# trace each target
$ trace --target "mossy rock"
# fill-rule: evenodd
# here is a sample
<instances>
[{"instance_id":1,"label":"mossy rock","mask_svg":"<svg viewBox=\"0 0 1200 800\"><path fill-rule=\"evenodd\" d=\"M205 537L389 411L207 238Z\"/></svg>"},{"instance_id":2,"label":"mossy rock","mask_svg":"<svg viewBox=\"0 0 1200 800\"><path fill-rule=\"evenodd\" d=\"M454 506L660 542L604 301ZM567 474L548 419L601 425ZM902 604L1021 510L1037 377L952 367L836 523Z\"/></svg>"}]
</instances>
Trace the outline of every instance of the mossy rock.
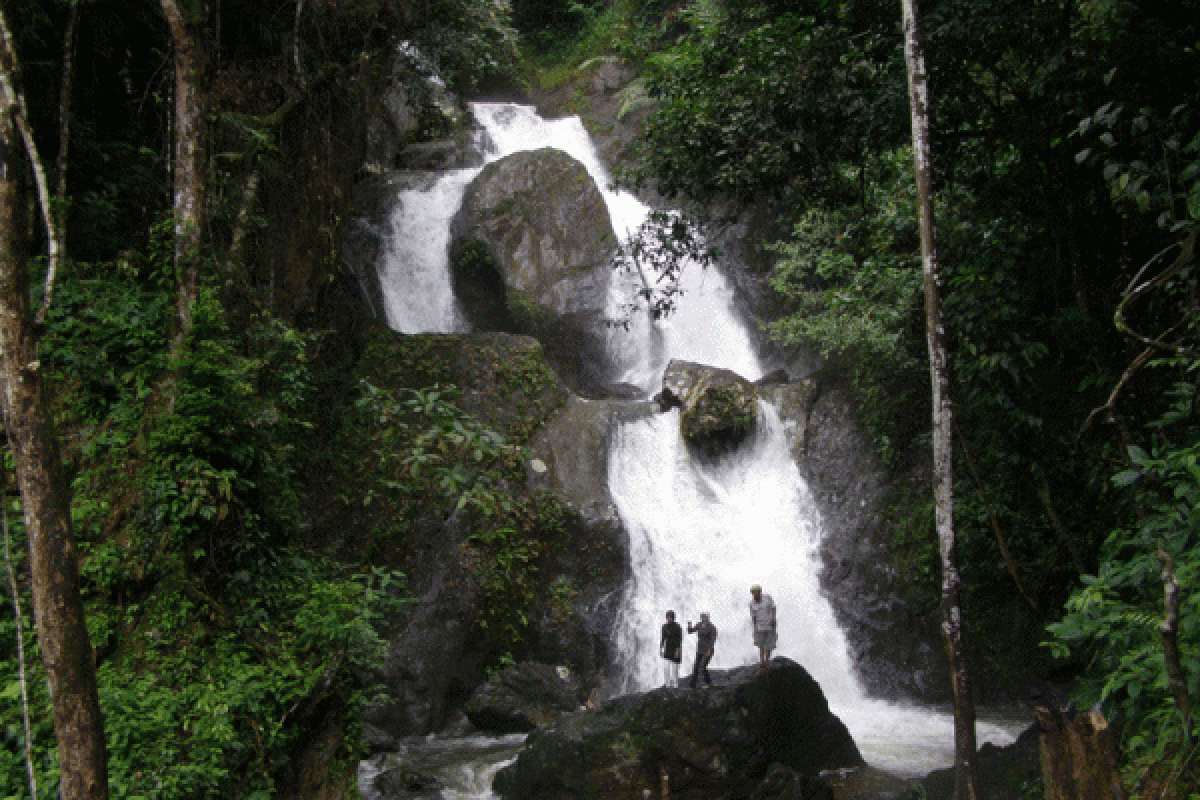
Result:
<instances>
[{"instance_id":1,"label":"mossy rock","mask_svg":"<svg viewBox=\"0 0 1200 800\"><path fill-rule=\"evenodd\" d=\"M739 443L754 430L758 411L759 390L756 386L732 371L691 362L672 360L664 373L662 393L658 397L663 408L677 407L681 409L681 431L686 441L706 451L721 450Z\"/></svg>"}]
</instances>

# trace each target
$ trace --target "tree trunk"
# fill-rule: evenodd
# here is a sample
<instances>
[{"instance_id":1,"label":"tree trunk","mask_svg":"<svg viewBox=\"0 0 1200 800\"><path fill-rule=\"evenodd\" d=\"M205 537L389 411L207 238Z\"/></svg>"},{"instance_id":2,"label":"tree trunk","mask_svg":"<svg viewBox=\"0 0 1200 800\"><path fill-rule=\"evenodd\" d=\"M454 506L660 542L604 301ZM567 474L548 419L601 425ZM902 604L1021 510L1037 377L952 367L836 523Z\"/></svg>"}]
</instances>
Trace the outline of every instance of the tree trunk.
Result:
<instances>
[{"instance_id":1,"label":"tree trunk","mask_svg":"<svg viewBox=\"0 0 1200 800\"><path fill-rule=\"evenodd\" d=\"M176 0L161 0L161 5L170 29L173 47L175 80L174 89L174 139L173 202L175 214L175 258L178 284L177 295L177 309L182 333L189 330L192 323L192 310L197 294L200 251L205 223L206 159L205 137L206 99L205 87L208 71L208 58L202 31L193 26Z\"/></svg>"},{"instance_id":2,"label":"tree trunk","mask_svg":"<svg viewBox=\"0 0 1200 800\"><path fill-rule=\"evenodd\" d=\"M1071 715L1039 706L1035 712L1040 733L1039 746L1046 800L1124 800L1124 793L1116 766L1116 752L1113 734L1102 714L1092 711Z\"/></svg>"},{"instance_id":3,"label":"tree trunk","mask_svg":"<svg viewBox=\"0 0 1200 800\"><path fill-rule=\"evenodd\" d=\"M1190 745L1192 741L1191 714L1191 702L1177 638L1180 613L1179 593L1180 585L1175 573L1173 559L1161 548L1155 553L1162 567L1162 578L1164 585L1164 620L1159 627L1169 685L1183 724L1185 742Z\"/></svg>"},{"instance_id":4,"label":"tree trunk","mask_svg":"<svg viewBox=\"0 0 1200 800\"><path fill-rule=\"evenodd\" d=\"M954 702L955 734L955 800L975 800L979 797L976 764L975 715L963 636L956 540L953 516L953 472L952 407L933 220L928 107L929 96L921 33L915 0L902 0L915 172L924 279L927 335L932 391L933 459L933 485L936 509L936 525L942 565L942 631L951 673Z\"/></svg>"},{"instance_id":5,"label":"tree trunk","mask_svg":"<svg viewBox=\"0 0 1200 800\"><path fill-rule=\"evenodd\" d=\"M0 6L0 113L6 115L5 124L13 127L23 143L33 175L47 238L48 267L47 272L48 281L47 286L51 285L60 261L59 247L65 240L55 213L45 169L30 125L26 102L20 84L20 68L15 44L4 12Z\"/></svg>"},{"instance_id":6,"label":"tree trunk","mask_svg":"<svg viewBox=\"0 0 1200 800\"><path fill-rule=\"evenodd\" d=\"M22 196L19 183L17 135L9 115L0 113L0 380L5 429L14 460L29 542L31 577L37 632L52 699L61 775L61 795L72 800L104 800L108 795L106 749L90 643L79 589L78 562L71 529L70 496L48 410L29 301L29 286L21 238L20 211Z\"/></svg>"}]
</instances>

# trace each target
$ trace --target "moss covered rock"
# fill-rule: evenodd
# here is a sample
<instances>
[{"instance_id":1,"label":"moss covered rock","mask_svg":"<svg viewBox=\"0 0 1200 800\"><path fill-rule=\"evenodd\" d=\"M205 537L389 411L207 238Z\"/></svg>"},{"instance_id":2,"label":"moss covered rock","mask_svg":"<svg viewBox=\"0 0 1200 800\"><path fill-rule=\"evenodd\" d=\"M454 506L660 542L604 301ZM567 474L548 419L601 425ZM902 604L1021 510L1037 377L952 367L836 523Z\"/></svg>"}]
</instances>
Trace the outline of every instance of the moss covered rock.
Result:
<instances>
[{"instance_id":1,"label":"moss covered rock","mask_svg":"<svg viewBox=\"0 0 1200 800\"><path fill-rule=\"evenodd\" d=\"M759 391L755 385L730 370L673 359L668 365L663 377L663 389L658 399L664 409L676 407L681 408L681 430L686 441L705 450L718 450L735 445L753 431L758 410Z\"/></svg>"}]
</instances>

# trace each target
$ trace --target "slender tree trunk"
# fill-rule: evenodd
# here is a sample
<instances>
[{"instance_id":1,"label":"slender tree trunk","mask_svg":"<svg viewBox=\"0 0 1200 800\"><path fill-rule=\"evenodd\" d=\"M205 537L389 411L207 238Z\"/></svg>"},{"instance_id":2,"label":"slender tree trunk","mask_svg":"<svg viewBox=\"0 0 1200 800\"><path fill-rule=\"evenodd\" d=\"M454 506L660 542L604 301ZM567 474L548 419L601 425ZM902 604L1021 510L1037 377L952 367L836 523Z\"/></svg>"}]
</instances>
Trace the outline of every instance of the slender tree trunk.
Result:
<instances>
[{"instance_id":1,"label":"slender tree trunk","mask_svg":"<svg viewBox=\"0 0 1200 800\"><path fill-rule=\"evenodd\" d=\"M979 796L975 759L976 751L975 715L963 635L956 539L953 515L953 451L952 428L953 416L939 273L934 232L931 183L932 172L929 133L929 93L916 0L902 0L915 172L924 279L927 334L932 393L933 457L933 484L936 508L936 525L942 565L942 632L949 662L953 687L955 728L955 800L976 800Z\"/></svg>"},{"instance_id":2,"label":"slender tree trunk","mask_svg":"<svg viewBox=\"0 0 1200 800\"><path fill-rule=\"evenodd\" d=\"M175 257L178 280L177 305L181 329L185 333L192 325L192 308L197 296L200 250L205 222L206 160L205 136L206 98L205 84L208 71L208 57L202 32L193 26L176 0L160 0L171 34L173 47L175 80L174 115L175 134L174 140L173 202L175 213Z\"/></svg>"},{"instance_id":3,"label":"slender tree trunk","mask_svg":"<svg viewBox=\"0 0 1200 800\"><path fill-rule=\"evenodd\" d=\"M0 112L11 117L5 122L14 128L23 144L32 171L47 238L48 266L47 270L48 280L52 281L60 260L59 246L64 241L54 211L45 169L28 118L27 106L20 84L20 68L16 48L7 19L0 6Z\"/></svg>"},{"instance_id":4,"label":"slender tree trunk","mask_svg":"<svg viewBox=\"0 0 1200 800\"><path fill-rule=\"evenodd\" d=\"M1181 664L1181 656L1177 637L1180 613L1180 585L1175 573L1173 559L1161 548L1155 553L1162 566L1162 577L1164 585L1164 620L1159 627L1169 685L1178 710L1181 716L1186 743L1190 744L1193 739L1191 720L1191 703L1186 676Z\"/></svg>"},{"instance_id":5,"label":"slender tree trunk","mask_svg":"<svg viewBox=\"0 0 1200 800\"><path fill-rule=\"evenodd\" d=\"M106 800L108 794L106 749L90 643L79 589L78 562L71 529L70 498L56 439L47 410L47 400L29 303L29 287L21 238L20 212L22 196L19 183L17 135L9 113L0 114L0 385L4 423L15 464L29 543L31 578L37 632L52 699L63 797L72 800Z\"/></svg>"}]
</instances>

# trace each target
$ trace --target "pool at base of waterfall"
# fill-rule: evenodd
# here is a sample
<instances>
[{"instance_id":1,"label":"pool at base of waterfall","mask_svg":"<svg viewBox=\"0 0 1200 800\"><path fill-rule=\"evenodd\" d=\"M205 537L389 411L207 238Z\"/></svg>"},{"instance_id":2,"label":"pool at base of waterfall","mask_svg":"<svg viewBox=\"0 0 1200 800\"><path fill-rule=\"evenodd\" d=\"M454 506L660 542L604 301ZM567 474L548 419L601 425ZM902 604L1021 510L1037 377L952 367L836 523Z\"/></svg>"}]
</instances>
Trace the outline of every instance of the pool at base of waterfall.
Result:
<instances>
[{"instance_id":1,"label":"pool at base of waterfall","mask_svg":"<svg viewBox=\"0 0 1200 800\"><path fill-rule=\"evenodd\" d=\"M954 756L954 723L952 709L944 708L896 706L879 701L870 700L846 709L831 703L831 710L845 723L866 761L873 768L906 780L918 779L933 771L953 766ZM1013 708L999 709L976 709L976 733L978 747L988 743L1000 747L1012 744L1033 722L1030 712Z\"/></svg>"}]
</instances>

